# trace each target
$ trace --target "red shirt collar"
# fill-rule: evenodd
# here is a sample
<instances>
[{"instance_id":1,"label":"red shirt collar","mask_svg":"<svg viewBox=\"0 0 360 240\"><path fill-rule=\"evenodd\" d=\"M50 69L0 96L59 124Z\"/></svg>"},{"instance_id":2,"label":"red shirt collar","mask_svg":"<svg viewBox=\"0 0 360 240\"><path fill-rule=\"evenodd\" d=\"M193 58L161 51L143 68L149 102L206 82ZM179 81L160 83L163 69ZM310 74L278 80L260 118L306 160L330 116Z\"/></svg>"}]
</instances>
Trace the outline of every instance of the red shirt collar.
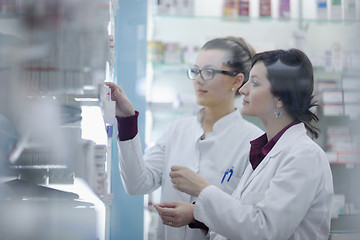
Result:
<instances>
[{"instance_id":1,"label":"red shirt collar","mask_svg":"<svg viewBox=\"0 0 360 240\"><path fill-rule=\"evenodd\" d=\"M288 129L294 125L295 125L301 122L295 121L288 125L279 132L269 141L267 141L267 137L266 133L265 133L256 139L252 141L250 141L251 147L249 156L249 160L252 166L253 170L255 170L257 166L258 166L268 153L269 153L276 143L285 132Z\"/></svg>"}]
</instances>

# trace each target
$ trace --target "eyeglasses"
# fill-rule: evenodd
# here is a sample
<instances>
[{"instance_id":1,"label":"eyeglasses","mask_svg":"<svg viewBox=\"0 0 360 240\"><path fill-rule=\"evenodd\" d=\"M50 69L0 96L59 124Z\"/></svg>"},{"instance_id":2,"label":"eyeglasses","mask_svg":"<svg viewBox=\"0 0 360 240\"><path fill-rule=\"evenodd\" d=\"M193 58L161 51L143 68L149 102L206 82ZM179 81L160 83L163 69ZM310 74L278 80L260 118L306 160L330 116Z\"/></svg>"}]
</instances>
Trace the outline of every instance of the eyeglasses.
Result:
<instances>
[{"instance_id":1,"label":"eyeglasses","mask_svg":"<svg viewBox=\"0 0 360 240\"><path fill-rule=\"evenodd\" d=\"M231 76L235 76L238 74L237 72L221 70L207 69L203 69L201 70L193 68L189 68L187 71L187 75L189 79L194 80L195 80L198 74L200 74L201 77L204 81L211 80L213 79L215 74L218 73L219 73Z\"/></svg>"}]
</instances>

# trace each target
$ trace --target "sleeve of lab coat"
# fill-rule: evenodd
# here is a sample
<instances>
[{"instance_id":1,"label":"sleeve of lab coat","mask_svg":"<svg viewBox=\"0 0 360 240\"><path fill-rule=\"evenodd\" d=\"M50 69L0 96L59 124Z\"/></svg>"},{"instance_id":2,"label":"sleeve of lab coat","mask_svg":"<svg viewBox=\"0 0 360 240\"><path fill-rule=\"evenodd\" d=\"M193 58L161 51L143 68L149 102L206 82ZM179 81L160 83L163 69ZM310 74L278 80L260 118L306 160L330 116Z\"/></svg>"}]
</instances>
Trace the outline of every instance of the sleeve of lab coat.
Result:
<instances>
[{"instance_id":1,"label":"sleeve of lab coat","mask_svg":"<svg viewBox=\"0 0 360 240\"><path fill-rule=\"evenodd\" d=\"M144 156L139 135L138 133L134 138L126 141L118 141L119 153L119 164L122 181L128 194L133 195L147 194L155 190L160 186L165 162L165 153L167 134L165 134L157 141L156 145L146 150Z\"/></svg>"},{"instance_id":2,"label":"sleeve of lab coat","mask_svg":"<svg viewBox=\"0 0 360 240\"><path fill-rule=\"evenodd\" d=\"M306 213L315 197L318 187L319 189L322 167L321 160L324 160L319 151L315 148L305 148L305 150L301 150L294 152L285 159L278 167L274 176L270 179L263 179L261 184L268 184L267 189L263 193L252 192L247 195L259 200L255 203L243 202L223 192L214 186L210 186L204 189L200 194L196 202L194 209L194 213L195 219L205 223L212 231L232 240L239 239L288 239L299 225ZM262 177L260 172L257 177Z\"/></svg>"}]
</instances>

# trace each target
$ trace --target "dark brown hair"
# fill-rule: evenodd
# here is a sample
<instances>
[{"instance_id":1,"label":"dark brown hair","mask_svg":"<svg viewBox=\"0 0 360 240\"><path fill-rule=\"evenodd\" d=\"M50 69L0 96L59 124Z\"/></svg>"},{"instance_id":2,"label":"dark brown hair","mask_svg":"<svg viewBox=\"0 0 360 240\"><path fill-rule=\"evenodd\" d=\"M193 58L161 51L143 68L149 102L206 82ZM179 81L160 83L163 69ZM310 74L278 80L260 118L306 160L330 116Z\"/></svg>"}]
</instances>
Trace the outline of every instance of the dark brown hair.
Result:
<instances>
[{"instance_id":1,"label":"dark brown hair","mask_svg":"<svg viewBox=\"0 0 360 240\"><path fill-rule=\"evenodd\" d=\"M243 38L239 37L228 36L223 38L216 38L209 41L205 43L201 49L204 50L214 50L212 49L223 50L229 52L229 59L231 59L224 64L231 68L231 70L240 73L244 74L244 84L248 80L251 67L251 62L254 55L255 51L252 46L247 43ZM236 90L236 94L239 95L238 91Z\"/></svg>"},{"instance_id":2,"label":"dark brown hair","mask_svg":"<svg viewBox=\"0 0 360 240\"><path fill-rule=\"evenodd\" d=\"M314 95L313 94L314 85L313 68L309 58L301 51L297 49L290 49L288 50L276 50L259 53L255 55L252 62L252 66L259 61L263 62L267 69L267 76L270 82L272 94L280 98L284 105L285 110L295 121L299 121L304 123L307 130L317 139L319 129L310 123L313 119L316 123L319 119L316 114L309 110L311 108L319 105L315 102L313 102Z\"/></svg>"}]
</instances>

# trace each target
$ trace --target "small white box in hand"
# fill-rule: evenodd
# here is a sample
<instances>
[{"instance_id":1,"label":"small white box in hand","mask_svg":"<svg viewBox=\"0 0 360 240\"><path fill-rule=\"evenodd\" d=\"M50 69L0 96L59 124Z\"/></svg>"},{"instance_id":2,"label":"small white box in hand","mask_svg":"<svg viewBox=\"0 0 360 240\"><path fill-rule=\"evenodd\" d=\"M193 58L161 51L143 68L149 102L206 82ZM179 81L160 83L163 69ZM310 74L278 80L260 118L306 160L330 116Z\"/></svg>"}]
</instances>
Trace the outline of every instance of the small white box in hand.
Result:
<instances>
[{"instance_id":1,"label":"small white box in hand","mask_svg":"<svg viewBox=\"0 0 360 240\"><path fill-rule=\"evenodd\" d=\"M105 87L105 97L103 109L104 120L106 124L112 125L114 124L115 114L115 101L112 101L111 98L111 91L109 87Z\"/></svg>"}]
</instances>

